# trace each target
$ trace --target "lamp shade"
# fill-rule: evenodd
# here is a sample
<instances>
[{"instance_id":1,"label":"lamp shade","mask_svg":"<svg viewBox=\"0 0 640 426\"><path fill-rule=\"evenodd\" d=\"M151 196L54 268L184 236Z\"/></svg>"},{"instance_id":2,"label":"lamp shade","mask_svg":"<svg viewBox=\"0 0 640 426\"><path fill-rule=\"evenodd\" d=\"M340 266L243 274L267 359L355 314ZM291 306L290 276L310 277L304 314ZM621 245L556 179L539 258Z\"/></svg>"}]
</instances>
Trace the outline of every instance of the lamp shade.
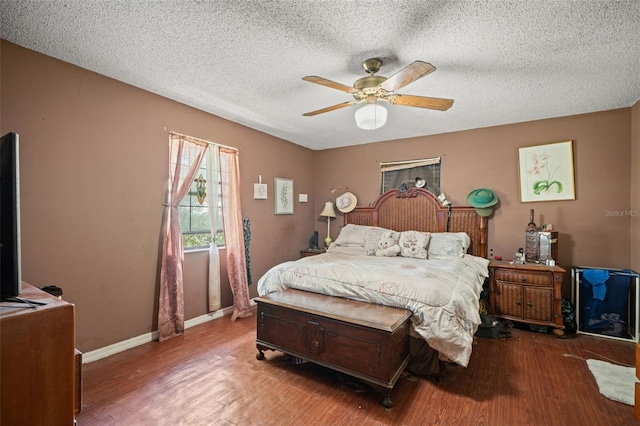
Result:
<instances>
[{"instance_id":1,"label":"lamp shade","mask_svg":"<svg viewBox=\"0 0 640 426\"><path fill-rule=\"evenodd\" d=\"M320 214L320 216L327 217L331 217L335 218L336 216L335 210L332 202L325 202L324 208Z\"/></svg>"},{"instance_id":2,"label":"lamp shade","mask_svg":"<svg viewBox=\"0 0 640 426\"><path fill-rule=\"evenodd\" d=\"M386 123L387 117L387 110L376 103L371 103L359 108L355 113L355 120L358 127L367 130L373 130L382 127Z\"/></svg>"}]
</instances>

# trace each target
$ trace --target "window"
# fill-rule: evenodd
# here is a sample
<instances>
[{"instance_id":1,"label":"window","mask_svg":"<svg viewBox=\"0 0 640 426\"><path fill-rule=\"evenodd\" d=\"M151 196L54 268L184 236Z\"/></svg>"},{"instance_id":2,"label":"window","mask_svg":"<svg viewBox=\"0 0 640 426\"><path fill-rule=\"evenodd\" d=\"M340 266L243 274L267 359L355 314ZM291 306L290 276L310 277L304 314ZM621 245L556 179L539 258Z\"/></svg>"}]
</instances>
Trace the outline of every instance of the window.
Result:
<instances>
[{"instance_id":1,"label":"window","mask_svg":"<svg viewBox=\"0 0 640 426\"><path fill-rule=\"evenodd\" d=\"M208 208L211 201L209 195L209 185L206 180L207 172L206 156L205 156L196 175L196 177L192 183L189 193L182 201L178 207L179 219L183 237L183 245L185 250L204 248L208 248L212 240ZM215 241L218 246L224 246L224 235L221 222L216 230ZM219 210L219 217L222 216L222 204L219 195L215 201ZM220 186L220 181L214 184ZM220 195L220 189L216 192Z\"/></svg>"},{"instance_id":2,"label":"window","mask_svg":"<svg viewBox=\"0 0 640 426\"><path fill-rule=\"evenodd\" d=\"M404 181L409 181L414 182L416 178L423 178L426 182L424 189L428 190L436 195L440 195L440 157L437 158L381 163L381 194L393 188L399 188Z\"/></svg>"}]
</instances>

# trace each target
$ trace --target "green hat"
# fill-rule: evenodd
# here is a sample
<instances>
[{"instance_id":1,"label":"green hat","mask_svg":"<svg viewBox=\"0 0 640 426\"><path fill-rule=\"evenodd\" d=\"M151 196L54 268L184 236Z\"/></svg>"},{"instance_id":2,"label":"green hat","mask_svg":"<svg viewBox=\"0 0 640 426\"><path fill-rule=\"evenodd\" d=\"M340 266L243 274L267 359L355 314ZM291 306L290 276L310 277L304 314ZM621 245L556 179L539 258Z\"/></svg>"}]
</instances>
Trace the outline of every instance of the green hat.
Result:
<instances>
[{"instance_id":1,"label":"green hat","mask_svg":"<svg viewBox=\"0 0 640 426\"><path fill-rule=\"evenodd\" d=\"M485 217L489 216L493 211L493 207L499 200L496 194L492 190L484 188L480 188L472 191L467 197L467 202L470 206L474 207L478 215Z\"/></svg>"}]
</instances>

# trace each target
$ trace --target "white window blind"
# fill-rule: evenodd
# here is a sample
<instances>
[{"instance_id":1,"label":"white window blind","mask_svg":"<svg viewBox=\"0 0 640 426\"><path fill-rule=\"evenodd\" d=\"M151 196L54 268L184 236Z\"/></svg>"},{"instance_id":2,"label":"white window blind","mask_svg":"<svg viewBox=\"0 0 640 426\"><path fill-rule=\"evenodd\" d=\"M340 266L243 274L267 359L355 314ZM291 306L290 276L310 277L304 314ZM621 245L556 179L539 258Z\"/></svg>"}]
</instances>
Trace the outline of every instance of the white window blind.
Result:
<instances>
[{"instance_id":1,"label":"white window blind","mask_svg":"<svg viewBox=\"0 0 640 426\"><path fill-rule=\"evenodd\" d=\"M426 183L424 188L437 195L440 193L440 156L435 158L421 159L391 162L384 162L380 164L381 178L381 194L391 189L400 187L403 181L413 181L417 178L425 179Z\"/></svg>"}]
</instances>

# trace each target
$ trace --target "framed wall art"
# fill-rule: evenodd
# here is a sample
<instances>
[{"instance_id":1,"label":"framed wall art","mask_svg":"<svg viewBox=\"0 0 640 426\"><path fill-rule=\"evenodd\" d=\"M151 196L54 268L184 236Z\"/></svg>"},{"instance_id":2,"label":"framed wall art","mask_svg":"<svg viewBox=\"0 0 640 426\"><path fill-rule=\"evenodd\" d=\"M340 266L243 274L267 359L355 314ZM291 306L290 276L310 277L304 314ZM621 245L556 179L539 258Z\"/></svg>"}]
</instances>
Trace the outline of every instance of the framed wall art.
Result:
<instances>
[{"instance_id":1,"label":"framed wall art","mask_svg":"<svg viewBox=\"0 0 640 426\"><path fill-rule=\"evenodd\" d=\"M268 197L268 191L267 184L263 184L262 181L262 175L259 175L259 181L258 183L254 183L254 199L259 200L266 200Z\"/></svg>"},{"instance_id":2,"label":"framed wall art","mask_svg":"<svg viewBox=\"0 0 640 426\"><path fill-rule=\"evenodd\" d=\"M575 200L575 194L572 141L562 142L519 148L519 174L521 202L551 201L564 200Z\"/></svg>"},{"instance_id":3,"label":"framed wall art","mask_svg":"<svg viewBox=\"0 0 640 426\"><path fill-rule=\"evenodd\" d=\"M254 199L261 199L259 200L265 199L265 201L268 197L267 184L258 183L254 183Z\"/></svg>"},{"instance_id":4,"label":"framed wall art","mask_svg":"<svg viewBox=\"0 0 640 426\"><path fill-rule=\"evenodd\" d=\"M275 215L284 214L294 214L294 183L292 179L276 178L274 180Z\"/></svg>"}]
</instances>

